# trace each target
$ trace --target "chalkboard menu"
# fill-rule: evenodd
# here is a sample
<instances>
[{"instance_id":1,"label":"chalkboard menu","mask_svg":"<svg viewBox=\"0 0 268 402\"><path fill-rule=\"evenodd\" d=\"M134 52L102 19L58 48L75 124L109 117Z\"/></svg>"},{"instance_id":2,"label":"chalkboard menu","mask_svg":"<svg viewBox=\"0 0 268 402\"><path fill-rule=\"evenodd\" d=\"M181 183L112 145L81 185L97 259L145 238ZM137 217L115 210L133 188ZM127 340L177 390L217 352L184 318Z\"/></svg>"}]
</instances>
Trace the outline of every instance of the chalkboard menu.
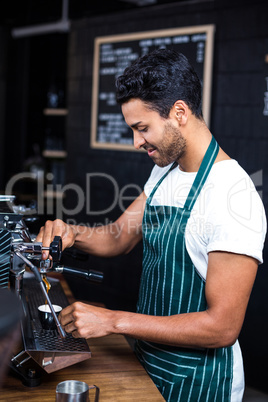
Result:
<instances>
[{"instance_id":1,"label":"chalkboard menu","mask_svg":"<svg viewBox=\"0 0 268 402\"><path fill-rule=\"evenodd\" d=\"M201 81L203 90L203 98L202 103L204 119L209 125L210 105L210 97L212 77L212 62L214 29L214 25L199 26L175 29L170 29L112 36L99 37L95 38L94 57L93 84L92 107L91 146L97 148L124 150L129 150L134 151L132 130L126 124L122 115L120 106L116 104L115 85L115 79L124 72L125 68L139 57L157 48L170 48L178 51L182 53L187 57L197 73Z\"/></svg>"}]
</instances>

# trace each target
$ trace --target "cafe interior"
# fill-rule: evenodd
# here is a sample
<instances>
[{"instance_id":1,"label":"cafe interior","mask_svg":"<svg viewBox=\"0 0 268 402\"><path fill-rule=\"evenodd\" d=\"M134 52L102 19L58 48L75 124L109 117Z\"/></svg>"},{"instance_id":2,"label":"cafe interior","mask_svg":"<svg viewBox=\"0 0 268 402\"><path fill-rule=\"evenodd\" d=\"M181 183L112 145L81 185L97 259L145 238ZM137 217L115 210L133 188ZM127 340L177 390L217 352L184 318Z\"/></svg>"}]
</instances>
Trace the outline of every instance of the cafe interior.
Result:
<instances>
[{"instance_id":1,"label":"cafe interior","mask_svg":"<svg viewBox=\"0 0 268 402\"><path fill-rule=\"evenodd\" d=\"M203 112L206 123L225 152L238 162L251 177L267 212L268 198L268 0L104 0L100 1L70 0L11 0L0 5L0 253L0 401L53 401L68 394L57 386L63 382L83 383L89 386L79 394L88 393L92 401L161 401L165 400L135 356L133 339L119 334L85 340L65 335L55 311L52 315L53 330L42 327L39 304L59 305L63 308L77 300L107 309L136 312L142 268L143 245L140 241L129 254L108 258L94 256L73 247L62 250L62 239L56 236L47 249L52 259L42 260L43 246L34 239L47 220L63 219L66 223L100 229L115 220L142 191L154 164L145 152L134 149L131 131L126 125L115 99L114 79L138 57L156 48L173 47L186 55L195 67L203 86ZM264 243L263 263L259 266L239 340L244 362L245 390L243 402L268 401L268 318L268 263L268 247Z\"/></svg>"}]
</instances>

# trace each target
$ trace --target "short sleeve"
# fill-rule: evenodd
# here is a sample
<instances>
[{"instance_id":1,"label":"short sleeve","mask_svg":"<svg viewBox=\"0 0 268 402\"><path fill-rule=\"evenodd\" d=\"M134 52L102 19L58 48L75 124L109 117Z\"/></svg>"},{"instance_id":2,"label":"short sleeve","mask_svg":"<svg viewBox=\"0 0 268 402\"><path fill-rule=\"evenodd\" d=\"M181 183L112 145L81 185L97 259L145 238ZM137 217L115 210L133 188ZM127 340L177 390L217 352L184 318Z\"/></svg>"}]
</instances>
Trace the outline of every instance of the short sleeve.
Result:
<instances>
[{"instance_id":1,"label":"short sleeve","mask_svg":"<svg viewBox=\"0 0 268 402\"><path fill-rule=\"evenodd\" d=\"M217 184L217 191L214 191L208 207L208 214L207 221L211 230L207 237L207 253L214 251L224 251L247 255L257 259L261 264L263 260L262 252L267 228L265 212L261 199L254 185L249 176L245 174L240 176L236 175L232 180L223 180L220 184Z\"/></svg>"}]
</instances>

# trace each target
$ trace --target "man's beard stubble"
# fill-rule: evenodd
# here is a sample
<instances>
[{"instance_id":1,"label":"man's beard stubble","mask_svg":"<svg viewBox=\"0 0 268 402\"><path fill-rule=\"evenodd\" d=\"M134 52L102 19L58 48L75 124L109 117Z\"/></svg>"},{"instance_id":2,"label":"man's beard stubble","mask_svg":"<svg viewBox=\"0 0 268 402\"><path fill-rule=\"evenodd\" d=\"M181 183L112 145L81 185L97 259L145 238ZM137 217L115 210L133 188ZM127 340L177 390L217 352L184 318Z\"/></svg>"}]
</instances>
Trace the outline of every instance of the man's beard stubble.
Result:
<instances>
[{"instance_id":1,"label":"man's beard stubble","mask_svg":"<svg viewBox=\"0 0 268 402\"><path fill-rule=\"evenodd\" d=\"M162 143L159 146L155 147L157 151L158 156L156 155L151 157L155 164L156 164L160 167L164 167L170 164L175 161L179 161L180 158L184 155L186 147L186 140L182 135L179 129L175 127L169 122L167 122L164 128L163 139Z\"/></svg>"}]
</instances>

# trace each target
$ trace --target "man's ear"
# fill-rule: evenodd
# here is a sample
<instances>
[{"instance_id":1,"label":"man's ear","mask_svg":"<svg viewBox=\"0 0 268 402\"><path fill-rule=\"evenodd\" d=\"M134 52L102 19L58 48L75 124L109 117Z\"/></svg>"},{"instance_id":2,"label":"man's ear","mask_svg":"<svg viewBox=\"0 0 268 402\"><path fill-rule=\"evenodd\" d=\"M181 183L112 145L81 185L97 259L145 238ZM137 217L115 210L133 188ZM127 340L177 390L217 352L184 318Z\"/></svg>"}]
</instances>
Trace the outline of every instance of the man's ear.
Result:
<instances>
[{"instance_id":1,"label":"man's ear","mask_svg":"<svg viewBox=\"0 0 268 402\"><path fill-rule=\"evenodd\" d=\"M183 125L187 122L189 114L189 109L187 105L184 101L180 100L179 100L175 102L171 110L171 115L178 121L179 125L179 126Z\"/></svg>"}]
</instances>

